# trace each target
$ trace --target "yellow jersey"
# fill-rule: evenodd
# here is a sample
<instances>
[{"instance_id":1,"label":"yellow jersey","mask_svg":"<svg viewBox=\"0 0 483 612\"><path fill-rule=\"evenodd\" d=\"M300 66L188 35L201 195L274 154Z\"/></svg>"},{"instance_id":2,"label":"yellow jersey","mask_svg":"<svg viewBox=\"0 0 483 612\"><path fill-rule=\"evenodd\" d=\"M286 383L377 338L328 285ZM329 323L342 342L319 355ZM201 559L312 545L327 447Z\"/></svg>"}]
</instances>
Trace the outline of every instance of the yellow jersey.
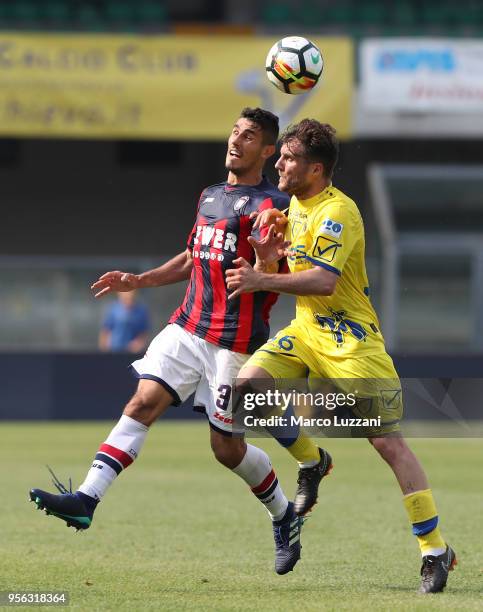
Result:
<instances>
[{"instance_id":1,"label":"yellow jersey","mask_svg":"<svg viewBox=\"0 0 483 612\"><path fill-rule=\"evenodd\" d=\"M365 264L365 242L363 222L355 202L331 184L322 192L307 200L299 200L292 195L289 212L286 238L291 241L288 260L290 271L294 273L320 266L339 276L334 293L329 296L297 296L296 307L296 318L292 323L300 332L301 339L308 345L328 356L349 357L359 357L384 352L385 348L378 319L369 298L369 286Z\"/></svg>"}]
</instances>

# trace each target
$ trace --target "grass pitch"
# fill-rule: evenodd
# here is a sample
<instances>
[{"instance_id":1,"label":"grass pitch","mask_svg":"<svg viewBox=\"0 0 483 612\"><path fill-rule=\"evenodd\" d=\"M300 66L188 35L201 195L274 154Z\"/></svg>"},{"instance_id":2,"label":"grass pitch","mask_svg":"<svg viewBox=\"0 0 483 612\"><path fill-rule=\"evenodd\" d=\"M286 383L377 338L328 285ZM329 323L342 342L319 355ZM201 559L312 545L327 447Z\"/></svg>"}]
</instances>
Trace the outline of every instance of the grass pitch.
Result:
<instances>
[{"instance_id":1,"label":"grass pitch","mask_svg":"<svg viewBox=\"0 0 483 612\"><path fill-rule=\"evenodd\" d=\"M273 570L273 542L270 523L264 509L240 479L216 463L209 449L208 424L164 422L153 427L138 461L118 478L97 510L91 529L79 534L59 520L38 511L27 501L29 487L53 489L45 464L50 464L65 483L71 475L74 488L82 481L97 448L112 427L112 423L69 423L1 424L0 462L1 518L0 529L0 590L67 590L70 595L70 608L81 610L252 611L431 610L483 610L483 575L482 526L483 522L482 441L477 439L453 439L411 440L411 445L426 467L439 509L442 531L457 552L459 563L442 595L418 596L420 558L417 544L410 530L397 485L390 471L365 440L323 440L334 459L335 469L322 483L320 501L302 532L303 554L293 573L278 577ZM273 441L256 439L255 443L268 451L287 496L294 494L297 467L289 455Z\"/></svg>"}]
</instances>

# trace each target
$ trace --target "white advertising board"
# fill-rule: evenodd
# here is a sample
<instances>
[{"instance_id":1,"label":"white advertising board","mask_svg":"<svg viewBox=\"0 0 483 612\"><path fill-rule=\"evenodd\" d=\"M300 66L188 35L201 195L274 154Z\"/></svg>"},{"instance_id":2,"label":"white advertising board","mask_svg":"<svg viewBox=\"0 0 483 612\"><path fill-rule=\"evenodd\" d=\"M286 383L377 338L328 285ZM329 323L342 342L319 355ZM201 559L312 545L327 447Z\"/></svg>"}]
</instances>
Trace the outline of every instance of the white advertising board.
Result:
<instances>
[{"instance_id":1,"label":"white advertising board","mask_svg":"<svg viewBox=\"0 0 483 612\"><path fill-rule=\"evenodd\" d=\"M366 111L405 112L477 113L483 111L483 40L472 40L424 38L387 38L385 39L367 39L360 44L360 102Z\"/></svg>"}]
</instances>

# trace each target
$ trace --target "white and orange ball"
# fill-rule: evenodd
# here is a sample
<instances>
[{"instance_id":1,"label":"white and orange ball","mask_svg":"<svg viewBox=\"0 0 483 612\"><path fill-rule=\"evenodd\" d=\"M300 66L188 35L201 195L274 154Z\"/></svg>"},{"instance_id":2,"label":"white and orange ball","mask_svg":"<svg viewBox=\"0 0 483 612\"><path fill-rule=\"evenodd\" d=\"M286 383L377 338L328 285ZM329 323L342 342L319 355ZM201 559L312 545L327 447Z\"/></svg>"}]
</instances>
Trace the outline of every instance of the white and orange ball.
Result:
<instances>
[{"instance_id":1,"label":"white and orange ball","mask_svg":"<svg viewBox=\"0 0 483 612\"><path fill-rule=\"evenodd\" d=\"M308 39L298 36L289 36L280 40L271 47L266 59L267 78L281 91L290 94L301 94L313 89L319 80L323 70L324 62L319 48Z\"/></svg>"}]
</instances>

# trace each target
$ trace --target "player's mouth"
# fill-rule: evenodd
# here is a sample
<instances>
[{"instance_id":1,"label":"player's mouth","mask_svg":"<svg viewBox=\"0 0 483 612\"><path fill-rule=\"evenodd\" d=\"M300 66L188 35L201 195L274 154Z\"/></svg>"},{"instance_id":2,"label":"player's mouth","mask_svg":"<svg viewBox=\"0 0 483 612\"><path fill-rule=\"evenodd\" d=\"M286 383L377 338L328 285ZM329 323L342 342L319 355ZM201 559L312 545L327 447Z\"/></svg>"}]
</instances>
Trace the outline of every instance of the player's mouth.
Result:
<instances>
[{"instance_id":1,"label":"player's mouth","mask_svg":"<svg viewBox=\"0 0 483 612\"><path fill-rule=\"evenodd\" d=\"M229 152L230 157L233 157L238 159L242 156L240 152L235 149L229 149L228 154Z\"/></svg>"},{"instance_id":2,"label":"player's mouth","mask_svg":"<svg viewBox=\"0 0 483 612\"><path fill-rule=\"evenodd\" d=\"M286 176L282 174L279 174L279 178L278 185L280 189L281 189L289 183L289 182Z\"/></svg>"}]
</instances>

